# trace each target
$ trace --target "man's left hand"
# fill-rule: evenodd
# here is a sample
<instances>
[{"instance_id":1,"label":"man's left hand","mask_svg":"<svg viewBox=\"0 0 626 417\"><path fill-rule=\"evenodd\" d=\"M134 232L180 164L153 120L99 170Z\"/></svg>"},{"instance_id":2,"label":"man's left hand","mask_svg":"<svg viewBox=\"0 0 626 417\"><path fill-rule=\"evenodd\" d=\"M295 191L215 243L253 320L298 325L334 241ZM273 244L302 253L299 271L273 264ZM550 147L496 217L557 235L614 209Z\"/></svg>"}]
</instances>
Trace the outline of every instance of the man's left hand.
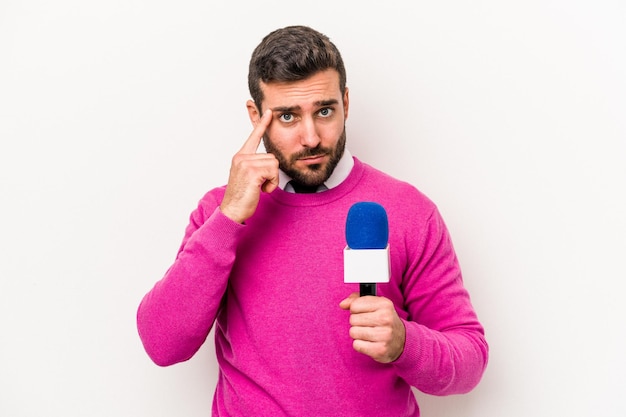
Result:
<instances>
[{"instance_id":1,"label":"man's left hand","mask_svg":"<svg viewBox=\"0 0 626 417\"><path fill-rule=\"evenodd\" d=\"M359 293L353 293L339 304L342 309L351 311L350 320L351 327L349 333L353 341L353 347L356 351L369 356L378 362L387 363L395 361L402 353L404 349L406 333L404 325L397 313L391 300L384 297L372 296L359 297Z\"/></svg>"}]
</instances>

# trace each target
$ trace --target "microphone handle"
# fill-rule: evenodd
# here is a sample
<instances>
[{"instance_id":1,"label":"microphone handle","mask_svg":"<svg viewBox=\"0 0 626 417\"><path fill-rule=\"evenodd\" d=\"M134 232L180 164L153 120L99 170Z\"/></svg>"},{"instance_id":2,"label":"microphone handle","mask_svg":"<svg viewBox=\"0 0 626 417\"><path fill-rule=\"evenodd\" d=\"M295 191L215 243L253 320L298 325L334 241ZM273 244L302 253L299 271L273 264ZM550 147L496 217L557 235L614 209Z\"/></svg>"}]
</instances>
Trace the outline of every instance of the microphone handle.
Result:
<instances>
[{"instance_id":1,"label":"microphone handle","mask_svg":"<svg viewBox=\"0 0 626 417\"><path fill-rule=\"evenodd\" d=\"M365 296L369 295L376 296L377 290L376 292L377 285L376 287L376 283L360 283L360 296Z\"/></svg>"}]
</instances>

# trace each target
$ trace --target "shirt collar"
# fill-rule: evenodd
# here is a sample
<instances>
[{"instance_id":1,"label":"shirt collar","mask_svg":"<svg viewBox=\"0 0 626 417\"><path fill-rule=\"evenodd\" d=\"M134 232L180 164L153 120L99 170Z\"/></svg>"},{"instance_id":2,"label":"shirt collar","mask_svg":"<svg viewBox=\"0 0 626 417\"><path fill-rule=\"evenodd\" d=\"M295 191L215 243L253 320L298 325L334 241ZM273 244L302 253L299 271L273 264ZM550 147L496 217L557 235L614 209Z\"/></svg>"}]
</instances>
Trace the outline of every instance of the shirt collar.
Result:
<instances>
[{"instance_id":1,"label":"shirt collar","mask_svg":"<svg viewBox=\"0 0 626 417\"><path fill-rule=\"evenodd\" d=\"M354 165L354 161L351 154L348 149L345 149L341 158L330 177L323 184L329 189L337 186L347 178L351 171ZM292 178L281 170L279 170L279 188L284 190L288 183ZM289 184L287 191L294 192Z\"/></svg>"}]
</instances>

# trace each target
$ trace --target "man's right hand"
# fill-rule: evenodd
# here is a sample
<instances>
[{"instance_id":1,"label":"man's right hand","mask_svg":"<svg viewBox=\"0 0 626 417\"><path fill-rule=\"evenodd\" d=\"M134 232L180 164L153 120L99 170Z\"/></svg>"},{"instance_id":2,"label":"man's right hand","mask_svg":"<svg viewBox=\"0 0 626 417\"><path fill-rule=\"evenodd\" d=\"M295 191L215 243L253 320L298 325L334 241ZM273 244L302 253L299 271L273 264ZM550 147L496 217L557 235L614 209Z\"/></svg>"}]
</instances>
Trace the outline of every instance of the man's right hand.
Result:
<instances>
[{"instance_id":1,"label":"man's right hand","mask_svg":"<svg viewBox=\"0 0 626 417\"><path fill-rule=\"evenodd\" d=\"M261 140L272 119L272 110L266 110L255 126L252 132L240 150L233 156L230 171L229 178L224 197L220 207L222 213L237 223L243 223L255 213L260 197L260 192L272 192L279 186L278 161L273 154L265 153L257 153Z\"/></svg>"}]
</instances>

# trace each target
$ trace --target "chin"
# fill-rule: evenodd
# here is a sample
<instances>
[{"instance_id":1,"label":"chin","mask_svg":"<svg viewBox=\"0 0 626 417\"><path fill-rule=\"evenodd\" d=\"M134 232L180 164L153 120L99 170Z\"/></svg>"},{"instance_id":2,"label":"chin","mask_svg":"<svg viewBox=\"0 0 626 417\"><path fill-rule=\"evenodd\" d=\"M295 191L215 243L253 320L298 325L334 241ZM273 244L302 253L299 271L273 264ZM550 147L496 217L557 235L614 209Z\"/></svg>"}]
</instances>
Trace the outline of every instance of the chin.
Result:
<instances>
[{"instance_id":1,"label":"chin","mask_svg":"<svg viewBox=\"0 0 626 417\"><path fill-rule=\"evenodd\" d=\"M295 180L307 185L312 186L317 186L321 185L329 178L330 174L326 172L326 166L320 165L313 165L305 172L301 172L299 176L294 177Z\"/></svg>"}]
</instances>

